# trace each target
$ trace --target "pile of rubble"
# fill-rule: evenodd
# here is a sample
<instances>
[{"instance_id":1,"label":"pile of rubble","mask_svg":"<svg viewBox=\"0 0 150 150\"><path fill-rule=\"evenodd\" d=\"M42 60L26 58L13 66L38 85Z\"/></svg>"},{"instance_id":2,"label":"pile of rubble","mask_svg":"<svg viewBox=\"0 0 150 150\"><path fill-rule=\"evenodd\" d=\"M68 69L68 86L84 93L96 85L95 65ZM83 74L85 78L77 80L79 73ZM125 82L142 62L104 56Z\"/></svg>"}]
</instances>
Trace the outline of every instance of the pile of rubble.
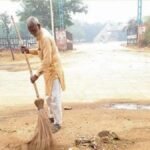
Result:
<instances>
[{"instance_id":1,"label":"pile of rubble","mask_svg":"<svg viewBox=\"0 0 150 150\"><path fill-rule=\"evenodd\" d=\"M105 131L101 131L103 132L99 132L95 137L88 138L90 137L80 137L75 140L75 147L69 148L69 150L121 150L125 149L126 145L119 137L115 132Z\"/></svg>"}]
</instances>

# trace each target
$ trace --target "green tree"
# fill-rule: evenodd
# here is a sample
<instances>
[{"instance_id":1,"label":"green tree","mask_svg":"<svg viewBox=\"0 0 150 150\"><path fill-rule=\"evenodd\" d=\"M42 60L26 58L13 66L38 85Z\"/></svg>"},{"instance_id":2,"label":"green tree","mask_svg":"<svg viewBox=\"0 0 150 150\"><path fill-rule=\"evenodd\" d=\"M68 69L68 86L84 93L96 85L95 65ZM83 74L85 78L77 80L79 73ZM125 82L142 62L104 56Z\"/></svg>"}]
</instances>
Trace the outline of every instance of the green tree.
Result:
<instances>
[{"instance_id":1,"label":"green tree","mask_svg":"<svg viewBox=\"0 0 150 150\"><path fill-rule=\"evenodd\" d=\"M1 26L3 30L3 34L5 35L6 36L4 37L9 36L10 30L10 18L6 13L2 13L1 15L0 13L0 18Z\"/></svg>"},{"instance_id":2,"label":"green tree","mask_svg":"<svg viewBox=\"0 0 150 150\"><path fill-rule=\"evenodd\" d=\"M10 39L10 25L11 27L10 15L9 17L7 13L3 13L1 14L0 15L0 22L2 23L0 23L3 30L3 32L5 35L8 45L8 47L11 51L12 59L14 60L15 59L14 56L11 46Z\"/></svg>"},{"instance_id":3,"label":"green tree","mask_svg":"<svg viewBox=\"0 0 150 150\"><path fill-rule=\"evenodd\" d=\"M20 21L25 21L28 17L32 15L32 16L36 16L45 27L48 26L51 30L51 26L50 19L51 21L50 8L50 0L20 0L21 2L22 10L18 11L17 14L19 17L20 15ZM55 27L60 27L60 13L63 13L64 19L64 26L65 28L73 24L71 15L77 13L86 13L87 11L87 6L84 5L82 1L83 0L63 0L64 2L64 4L60 9L59 4L59 0L53 0L53 5L54 19L54 23ZM20 1L18 0L11 0L14 1Z\"/></svg>"}]
</instances>

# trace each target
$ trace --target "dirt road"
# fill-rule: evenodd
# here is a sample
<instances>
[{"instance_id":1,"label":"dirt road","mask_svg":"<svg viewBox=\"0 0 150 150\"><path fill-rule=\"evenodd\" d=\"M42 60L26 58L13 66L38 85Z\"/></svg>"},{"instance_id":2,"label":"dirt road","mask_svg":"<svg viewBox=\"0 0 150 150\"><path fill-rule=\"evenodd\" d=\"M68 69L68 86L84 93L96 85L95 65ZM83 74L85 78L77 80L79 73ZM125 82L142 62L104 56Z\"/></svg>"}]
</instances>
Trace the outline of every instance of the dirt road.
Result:
<instances>
[{"instance_id":1,"label":"dirt road","mask_svg":"<svg viewBox=\"0 0 150 150\"><path fill-rule=\"evenodd\" d=\"M125 150L149 150L150 144L150 115L148 110L115 110L104 108L101 105L105 103L122 102L135 102L148 104L150 97L150 53L130 50L119 46L118 43L99 44L81 44L75 46L76 50L66 52L61 54L65 72L67 86L67 90L63 95L63 99L64 105L69 105L68 101L73 108L71 111L64 111L64 121L62 130L54 136L62 148L66 149L74 144L74 139L78 136L87 135L92 136L103 130L108 130L115 131L122 138L130 141L126 145ZM29 80L29 75L25 61L21 60L14 62L0 58L0 115L1 113L0 122L0 141L1 139L0 150L3 147L8 150L8 144L15 143L19 143L30 136L33 131L36 119L36 112L33 103L35 97L34 90ZM43 78L41 77L37 83L42 97L44 97ZM39 64L39 60L33 56L30 61L35 72ZM79 102L85 103L89 104L79 104ZM94 104L97 100L99 103Z\"/></svg>"},{"instance_id":2,"label":"dirt road","mask_svg":"<svg viewBox=\"0 0 150 150\"><path fill-rule=\"evenodd\" d=\"M80 101L84 102L105 99L130 99L135 100L140 99L145 100L149 100L150 96L150 91L149 93L150 85L150 53L145 52L129 51L115 43L111 43L107 44L82 44L74 47L78 50L65 52L61 54L65 72L66 79L67 85L67 91L64 93L63 97L64 102L69 101ZM26 65L25 61L19 61L11 63L7 63L3 61L0 66L0 103L8 105L13 104L17 104L32 103L31 99L32 100L35 96L32 85L30 83L29 78L29 74ZM43 76L38 81L38 86L40 90L41 95L44 96ZM36 58L30 59L33 69L37 68L39 64L39 60ZM20 98L18 102L19 96Z\"/></svg>"}]
</instances>

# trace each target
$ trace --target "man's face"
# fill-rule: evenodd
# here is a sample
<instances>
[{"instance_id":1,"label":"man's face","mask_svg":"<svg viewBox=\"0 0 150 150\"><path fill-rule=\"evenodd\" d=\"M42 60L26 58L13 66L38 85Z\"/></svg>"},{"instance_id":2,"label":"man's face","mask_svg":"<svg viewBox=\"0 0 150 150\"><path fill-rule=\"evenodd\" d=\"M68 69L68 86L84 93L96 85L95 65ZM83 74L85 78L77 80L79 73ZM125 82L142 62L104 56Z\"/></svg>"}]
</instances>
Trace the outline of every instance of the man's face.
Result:
<instances>
[{"instance_id":1,"label":"man's face","mask_svg":"<svg viewBox=\"0 0 150 150\"><path fill-rule=\"evenodd\" d=\"M39 35L40 29L40 25L38 24L33 24L33 23L29 25L28 28L29 32L35 37L37 37L38 33Z\"/></svg>"}]
</instances>

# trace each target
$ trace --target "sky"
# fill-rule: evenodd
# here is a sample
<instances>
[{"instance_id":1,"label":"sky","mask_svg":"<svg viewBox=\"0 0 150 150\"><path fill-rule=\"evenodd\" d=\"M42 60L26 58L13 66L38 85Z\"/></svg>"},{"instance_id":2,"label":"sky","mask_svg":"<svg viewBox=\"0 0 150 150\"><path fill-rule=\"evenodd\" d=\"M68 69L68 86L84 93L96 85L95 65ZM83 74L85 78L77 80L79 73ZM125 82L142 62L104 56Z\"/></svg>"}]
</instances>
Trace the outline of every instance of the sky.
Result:
<instances>
[{"instance_id":1,"label":"sky","mask_svg":"<svg viewBox=\"0 0 150 150\"><path fill-rule=\"evenodd\" d=\"M99 22L101 23L109 21L116 22L127 22L129 19L136 18L137 14L137 0L83 0L83 1L88 7L88 12L85 16L85 14L78 14L73 16L74 19L79 20L85 22L92 23ZM0 13L5 12L3 11L8 12L8 14L14 15L16 11L16 10L20 8L19 3L15 3L10 1L11 0L0 0ZM150 16L150 0L143 0L143 16Z\"/></svg>"},{"instance_id":2,"label":"sky","mask_svg":"<svg viewBox=\"0 0 150 150\"><path fill-rule=\"evenodd\" d=\"M15 16L13 17L16 18L16 11L19 7L20 9L20 7L19 3L13 2L12 2L9 0L0 0L0 13L6 12L7 13L10 15L11 15Z\"/></svg>"},{"instance_id":3,"label":"sky","mask_svg":"<svg viewBox=\"0 0 150 150\"><path fill-rule=\"evenodd\" d=\"M19 9L19 3L17 2L12 2L9 0L0 0L0 13L5 12L5 11L9 13L9 14L13 13L13 15L18 7Z\"/></svg>"},{"instance_id":4,"label":"sky","mask_svg":"<svg viewBox=\"0 0 150 150\"><path fill-rule=\"evenodd\" d=\"M91 23L98 22L105 22L109 21L118 22L126 22L130 19L138 17L137 16L137 1L139 0L84 0L84 3L87 4L88 8L88 13L87 15L83 14L79 14L74 17L76 19ZM150 16L150 0L143 0L143 16Z\"/></svg>"}]
</instances>

